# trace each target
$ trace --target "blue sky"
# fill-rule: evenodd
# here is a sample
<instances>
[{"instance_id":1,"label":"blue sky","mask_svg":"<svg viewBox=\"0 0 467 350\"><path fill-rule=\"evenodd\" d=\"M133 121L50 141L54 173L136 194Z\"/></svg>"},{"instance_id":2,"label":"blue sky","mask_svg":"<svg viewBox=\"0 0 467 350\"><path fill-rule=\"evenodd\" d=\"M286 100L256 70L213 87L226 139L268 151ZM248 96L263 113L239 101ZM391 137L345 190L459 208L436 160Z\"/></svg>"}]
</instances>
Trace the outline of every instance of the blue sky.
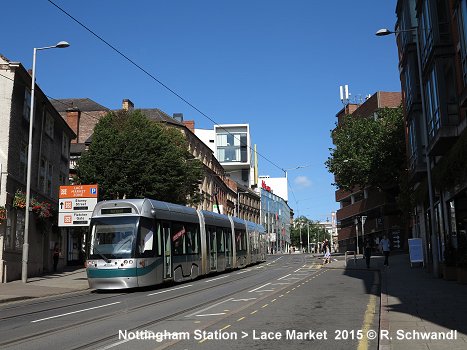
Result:
<instances>
[{"instance_id":1,"label":"blue sky","mask_svg":"<svg viewBox=\"0 0 467 350\"><path fill-rule=\"evenodd\" d=\"M219 124L249 123L253 141L258 146L260 175L284 176L280 168L286 169L309 165L305 168L289 171L289 205L299 214L314 220L323 220L339 207L334 196L333 176L326 171L324 163L332 146L330 131L335 125L335 116L342 107L339 97L339 85L348 84L353 98L359 99L379 91L400 91L397 63L397 51L394 37L377 37L373 34L382 27L394 29L396 0L323 1L313 0L138 0L86 0L74 1L52 0L57 4L106 40ZM213 123L155 82L77 24L46 0L9 2L3 10L2 23L4 34L0 43L0 53L13 61L20 61L27 68L31 68L33 47L52 45L63 39L71 43L68 49L41 51L37 60L37 81L45 93L54 98L88 97L105 106L114 109L120 108L122 99L130 98L137 108L160 108L170 115L181 112L186 120L195 120L196 128L212 128Z\"/></svg>"}]
</instances>

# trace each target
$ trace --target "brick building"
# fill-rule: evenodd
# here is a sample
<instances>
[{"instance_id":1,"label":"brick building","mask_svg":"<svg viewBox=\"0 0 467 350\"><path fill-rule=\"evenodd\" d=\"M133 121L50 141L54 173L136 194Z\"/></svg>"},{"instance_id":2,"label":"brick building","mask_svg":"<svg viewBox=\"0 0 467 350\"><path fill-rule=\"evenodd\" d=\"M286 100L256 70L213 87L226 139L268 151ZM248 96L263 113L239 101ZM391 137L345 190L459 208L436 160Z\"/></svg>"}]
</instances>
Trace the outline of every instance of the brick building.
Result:
<instances>
[{"instance_id":1,"label":"brick building","mask_svg":"<svg viewBox=\"0 0 467 350\"><path fill-rule=\"evenodd\" d=\"M339 251L356 250L357 244L356 238L358 234L359 240L358 244L360 252L362 252L363 242L363 236L377 240L385 233L389 237L395 237L403 235L398 211L395 204L395 199L388 194L371 187L368 187L363 189L359 188L352 191L347 191L340 189L336 191L336 201L340 203L340 209L338 209L336 214L338 225L338 241ZM345 115L356 115L365 118L372 117L378 108L391 107L399 107L401 103L401 93L397 92L377 92L370 97L361 105L349 103L336 115L339 125Z\"/></svg>"},{"instance_id":2,"label":"brick building","mask_svg":"<svg viewBox=\"0 0 467 350\"><path fill-rule=\"evenodd\" d=\"M446 249L451 246L458 250L456 256L467 261L467 156L465 152L467 145L467 0L436 1L418 0L398 0L396 8L397 19L396 31L404 31L396 36L399 53L399 67L407 132L410 183L415 199L411 229L411 236L422 238L425 263L433 269L435 276L441 272L440 264L446 261L445 257ZM417 51L417 38L420 49L420 57ZM428 181L429 172L432 178L431 185ZM430 201L429 185L431 186L432 197Z\"/></svg>"}]
</instances>

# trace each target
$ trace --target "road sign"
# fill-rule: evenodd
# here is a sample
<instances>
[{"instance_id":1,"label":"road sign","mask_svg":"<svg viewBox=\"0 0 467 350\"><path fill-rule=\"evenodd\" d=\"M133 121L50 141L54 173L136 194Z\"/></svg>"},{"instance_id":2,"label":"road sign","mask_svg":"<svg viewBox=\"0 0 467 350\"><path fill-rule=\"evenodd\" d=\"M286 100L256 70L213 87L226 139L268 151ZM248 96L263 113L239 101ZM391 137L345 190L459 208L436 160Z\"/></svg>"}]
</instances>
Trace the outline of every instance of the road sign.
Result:
<instances>
[{"instance_id":1,"label":"road sign","mask_svg":"<svg viewBox=\"0 0 467 350\"><path fill-rule=\"evenodd\" d=\"M92 216L92 212L86 211L82 211L84 212L70 212L68 213L64 212L60 212L59 214L59 218L58 222L60 227L86 226L89 226L91 217Z\"/></svg>"},{"instance_id":2,"label":"road sign","mask_svg":"<svg viewBox=\"0 0 467 350\"><path fill-rule=\"evenodd\" d=\"M59 197L59 227L85 226L89 226L92 213L97 203L98 189L98 184L94 185L82 185L60 186Z\"/></svg>"},{"instance_id":3,"label":"road sign","mask_svg":"<svg viewBox=\"0 0 467 350\"><path fill-rule=\"evenodd\" d=\"M59 212L86 211L93 211L97 203L97 198L65 198L59 200Z\"/></svg>"},{"instance_id":4,"label":"road sign","mask_svg":"<svg viewBox=\"0 0 467 350\"><path fill-rule=\"evenodd\" d=\"M64 186L60 186L59 197L60 199L65 198L97 198L98 194L98 184L94 185L76 185Z\"/></svg>"}]
</instances>

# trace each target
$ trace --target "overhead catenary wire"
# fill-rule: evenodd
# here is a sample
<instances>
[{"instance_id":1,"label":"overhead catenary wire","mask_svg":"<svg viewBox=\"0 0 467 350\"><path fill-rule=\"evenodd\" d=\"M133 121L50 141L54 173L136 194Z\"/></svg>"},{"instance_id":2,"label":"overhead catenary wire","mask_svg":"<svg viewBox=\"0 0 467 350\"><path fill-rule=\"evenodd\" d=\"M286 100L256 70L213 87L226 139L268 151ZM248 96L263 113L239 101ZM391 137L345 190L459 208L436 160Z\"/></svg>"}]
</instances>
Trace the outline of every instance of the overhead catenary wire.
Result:
<instances>
[{"instance_id":1,"label":"overhead catenary wire","mask_svg":"<svg viewBox=\"0 0 467 350\"><path fill-rule=\"evenodd\" d=\"M71 19L111 49L130 63L164 88L182 101L193 109L216 125L219 125L224 131L232 136L239 141L240 141L237 137L224 128L218 123L197 107L187 99L182 96L147 70L133 60L120 50L110 43L68 12L51 0L47 1L54 6L60 11ZM263 159L272 165L280 170L283 170L283 168L279 166L269 159L260 153L256 151L255 153ZM250 146L246 145L250 150L254 152L254 149Z\"/></svg>"}]
</instances>

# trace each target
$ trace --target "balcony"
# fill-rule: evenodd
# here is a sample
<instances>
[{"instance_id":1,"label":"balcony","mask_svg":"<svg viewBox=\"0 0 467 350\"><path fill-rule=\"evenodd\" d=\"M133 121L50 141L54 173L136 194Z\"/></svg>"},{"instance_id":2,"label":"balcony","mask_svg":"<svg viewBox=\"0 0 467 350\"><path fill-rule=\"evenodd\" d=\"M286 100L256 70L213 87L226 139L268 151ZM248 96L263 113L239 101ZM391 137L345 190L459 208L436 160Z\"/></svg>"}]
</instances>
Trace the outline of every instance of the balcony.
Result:
<instances>
[{"instance_id":1,"label":"balcony","mask_svg":"<svg viewBox=\"0 0 467 350\"><path fill-rule=\"evenodd\" d=\"M384 193L380 192L372 192L371 195L364 199L353 204L344 207L338 210L336 214L338 222L366 212L386 204L386 199Z\"/></svg>"},{"instance_id":2,"label":"balcony","mask_svg":"<svg viewBox=\"0 0 467 350\"><path fill-rule=\"evenodd\" d=\"M336 202L340 202L345 199L350 197L352 193L352 192L342 189L338 189L335 193L335 200Z\"/></svg>"}]
</instances>

